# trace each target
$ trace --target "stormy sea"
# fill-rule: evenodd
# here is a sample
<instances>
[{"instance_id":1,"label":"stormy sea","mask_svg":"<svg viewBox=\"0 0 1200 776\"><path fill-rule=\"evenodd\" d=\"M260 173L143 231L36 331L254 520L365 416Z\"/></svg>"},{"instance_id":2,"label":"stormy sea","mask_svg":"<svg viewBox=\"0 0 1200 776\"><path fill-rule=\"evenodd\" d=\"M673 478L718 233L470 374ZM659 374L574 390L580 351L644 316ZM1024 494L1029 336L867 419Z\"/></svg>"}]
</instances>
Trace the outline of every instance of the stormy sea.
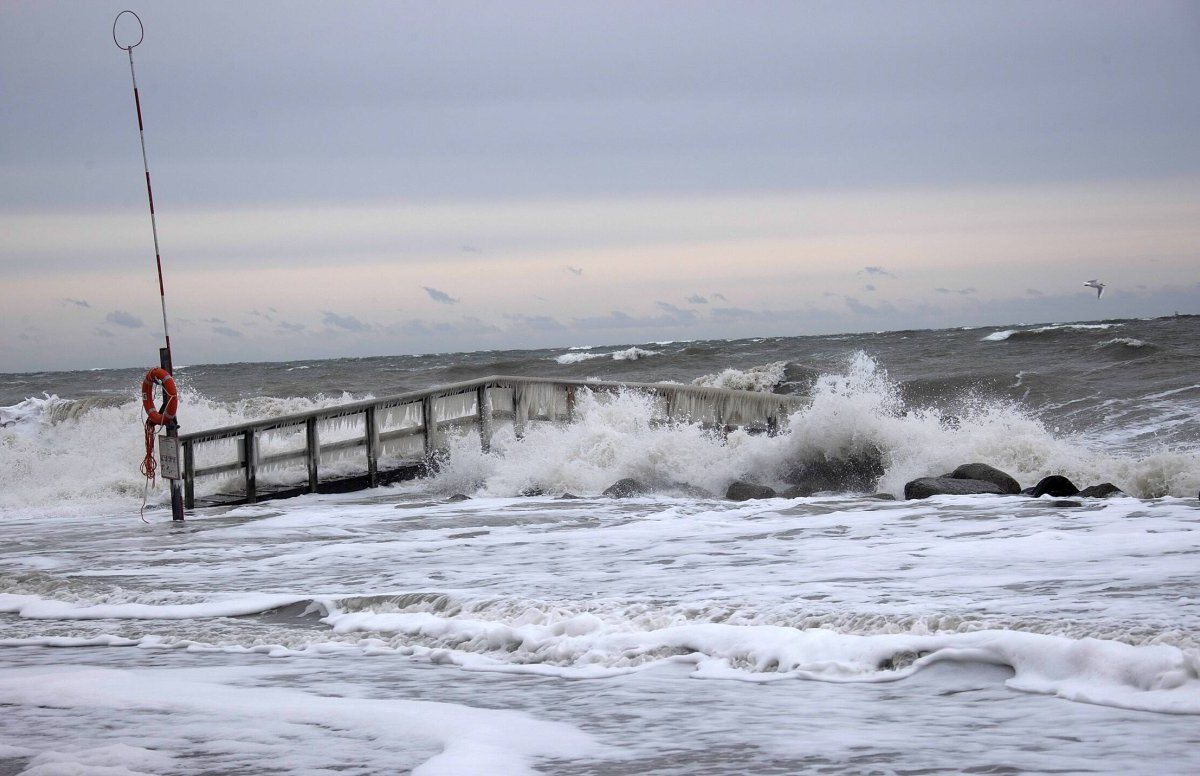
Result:
<instances>
[{"instance_id":1,"label":"stormy sea","mask_svg":"<svg viewBox=\"0 0 1200 776\"><path fill-rule=\"evenodd\" d=\"M242 774L681 774L1198 773L1200 762L1200 316L736 340L578 344L561 348L216 365L186 364L186 342L176 343L182 433L494 375L694 384L795 396L797 407L774 435L653 421L653 404L641 393L581 394L572 423L533 423L522 437L499 425L488 452L462 438L430 477L358 492L199 508L173 523L167 489L138 472L144 451L139 369L0 375L0 774L103 776ZM947 495L905 500L905 483L982 462L1029 486L1057 474L1082 488L1109 482L1120 491L1109 496ZM816 464L850 473L842 484L804 496L728 500L729 484L747 480L785 493L796 472ZM648 484L642 495L614 499L603 492L623 477Z\"/></svg>"}]
</instances>

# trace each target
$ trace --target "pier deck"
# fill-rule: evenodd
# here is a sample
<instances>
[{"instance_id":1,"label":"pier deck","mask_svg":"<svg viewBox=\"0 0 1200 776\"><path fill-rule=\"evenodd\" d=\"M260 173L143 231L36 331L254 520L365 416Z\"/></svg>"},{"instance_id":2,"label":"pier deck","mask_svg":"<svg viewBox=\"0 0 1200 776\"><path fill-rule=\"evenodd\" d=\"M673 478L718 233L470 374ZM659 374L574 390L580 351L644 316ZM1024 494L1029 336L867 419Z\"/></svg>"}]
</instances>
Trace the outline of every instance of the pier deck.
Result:
<instances>
[{"instance_id":1,"label":"pier deck","mask_svg":"<svg viewBox=\"0 0 1200 776\"><path fill-rule=\"evenodd\" d=\"M372 399L194 433L181 434L185 506L254 503L261 500L313 493L344 492L374 487L422 476L430 471L439 454L445 454L448 434L477 434L481 448L487 452L498 424L509 423L519 438L529 422L572 422L579 391L612 394L630 390L655 397L655 419L662 422L692 422L719 429L748 427L774 434L781 420L797 405L795 397L688 385L557 380L544 378L494 376L377 399ZM205 483L204 494L197 497L197 481Z\"/></svg>"}]
</instances>

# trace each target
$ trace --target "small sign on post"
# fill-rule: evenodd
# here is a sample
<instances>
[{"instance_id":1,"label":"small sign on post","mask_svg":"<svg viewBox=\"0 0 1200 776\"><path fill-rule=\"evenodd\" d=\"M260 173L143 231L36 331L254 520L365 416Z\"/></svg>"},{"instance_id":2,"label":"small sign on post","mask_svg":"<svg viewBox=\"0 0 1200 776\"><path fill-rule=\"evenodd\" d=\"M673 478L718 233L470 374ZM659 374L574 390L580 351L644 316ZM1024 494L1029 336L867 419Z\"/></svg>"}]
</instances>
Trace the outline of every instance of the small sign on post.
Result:
<instances>
[{"instance_id":1,"label":"small sign on post","mask_svg":"<svg viewBox=\"0 0 1200 776\"><path fill-rule=\"evenodd\" d=\"M174 480L182 479L181 473L178 438L163 434L159 436L159 463L161 476L165 479Z\"/></svg>"}]
</instances>

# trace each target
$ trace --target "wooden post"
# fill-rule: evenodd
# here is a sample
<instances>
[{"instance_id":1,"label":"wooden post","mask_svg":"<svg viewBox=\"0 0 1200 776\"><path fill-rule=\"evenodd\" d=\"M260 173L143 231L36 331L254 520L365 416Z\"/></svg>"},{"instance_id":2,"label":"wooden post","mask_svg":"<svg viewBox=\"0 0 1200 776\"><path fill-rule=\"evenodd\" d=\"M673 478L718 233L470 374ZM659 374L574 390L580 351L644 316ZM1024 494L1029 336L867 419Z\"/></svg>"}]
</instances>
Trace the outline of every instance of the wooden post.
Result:
<instances>
[{"instance_id":1,"label":"wooden post","mask_svg":"<svg viewBox=\"0 0 1200 776\"><path fill-rule=\"evenodd\" d=\"M257 502L256 485L257 449L255 429L247 429L243 434L242 448L243 446L246 498L247 503L253 504Z\"/></svg>"},{"instance_id":2,"label":"wooden post","mask_svg":"<svg viewBox=\"0 0 1200 776\"><path fill-rule=\"evenodd\" d=\"M364 416L366 439L366 447L368 474L368 487L378 487L378 467L379 439L378 426L376 420L376 407L372 406L365 409Z\"/></svg>"},{"instance_id":3,"label":"wooden post","mask_svg":"<svg viewBox=\"0 0 1200 776\"><path fill-rule=\"evenodd\" d=\"M434 409L433 396L427 396L422 399L422 413L424 436L424 455L427 461L432 459L436 450L436 439L437 423Z\"/></svg>"},{"instance_id":4,"label":"wooden post","mask_svg":"<svg viewBox=\"0 0 1200 776\"><path fill-rule=\"evenodd\" d=\"M194 480L195 475L193 443L190 440L183 443L184 491L184 503L186 509L195 509L195 503Z\"/></svg>"},{"instance_id":5,"label":"wooden post","mask_svg":"<svg viewBox=\"0 0 1200 776\"><path fill-rule=\"evenodd\" d=\"M523 439L528 412L528 402L525 393L524 385L516 382L513 386L513 426L514 436L518 439Z\"/></svg>"},{"instance_id":6,"label":"wooden post","mask_svg":"<svg viewBox=\"0 0 1200 776\"><path fill-rule=\"evenodd\" d=\"M310 417L305 420L306 446L306 457L308 476L308 493L318 493L320 448L318 422L316 417Z\"/></svg>"},{"instance_id":7,"label":"wooden post","mask_svg":"<svg viewBox=\"0 0 1200 776\"><path fill-rule=\"evenodd\" d=\"M490 451L490 441L492 433L492 409L490 395L487 386L481 386L476 389L476 397L481 448L482 452L486 453Z\"/></svg>"},{"instance_id":8,"label":"wooden post","mask_svg":"<svg viewBox=\"0 0 1200 776\"><path fill-rule=\"evenodd\" d=\"M181 483L178 478L169 479L170 487L173 522L182 522L185 518L185 497L181 488ZM177 419L171 418L166 425L164 430L168 438L172 440L178 451L178 424ZM173 370L168 339L168 346L160 349L160 366L170 374ZM149 177L147 172L147 185L149 191ZM164 330L166 324L164 307ZM151 215L153 220L153 207Z\"/></svg>"}]
</instances>

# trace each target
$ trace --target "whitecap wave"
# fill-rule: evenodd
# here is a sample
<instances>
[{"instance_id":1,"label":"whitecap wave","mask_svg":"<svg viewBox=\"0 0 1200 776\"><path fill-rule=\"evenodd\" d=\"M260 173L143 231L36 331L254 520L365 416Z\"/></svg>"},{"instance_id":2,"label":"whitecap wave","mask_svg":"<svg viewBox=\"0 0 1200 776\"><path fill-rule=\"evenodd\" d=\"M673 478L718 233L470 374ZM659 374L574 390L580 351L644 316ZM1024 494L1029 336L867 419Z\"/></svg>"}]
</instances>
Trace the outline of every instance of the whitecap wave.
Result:
<instances>
[{"instance_id":1,"label":"whitecap wave","mask_svg":"<svg viewBox=\"0 0 1200 776\"><path fill-rule=\"evenodd\" d=\"M707 375L694 379L691 384L708 387L771 393L785 380L787 361L778 361L744 370L729 368L715 374Z\"/></svg>"}]
</instances>

